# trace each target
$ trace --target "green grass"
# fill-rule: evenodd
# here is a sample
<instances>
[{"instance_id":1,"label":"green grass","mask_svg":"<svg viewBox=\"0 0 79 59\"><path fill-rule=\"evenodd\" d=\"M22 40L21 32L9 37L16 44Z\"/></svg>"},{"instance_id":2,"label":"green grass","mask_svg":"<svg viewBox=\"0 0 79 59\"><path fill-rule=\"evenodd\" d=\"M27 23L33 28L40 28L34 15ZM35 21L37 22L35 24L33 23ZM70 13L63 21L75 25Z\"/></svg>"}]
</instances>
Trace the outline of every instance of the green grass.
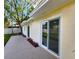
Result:
<instances>
[{"instance_id":1,"label":"green grass","mask_svg":"<svg viewBox=\"0 0 79 59\"><path fill-rule=\"evenodd\" d=\"M4 34L4 47L10 38L12 36L10 35L12 34Z\"/></svg>"}]
</instances>

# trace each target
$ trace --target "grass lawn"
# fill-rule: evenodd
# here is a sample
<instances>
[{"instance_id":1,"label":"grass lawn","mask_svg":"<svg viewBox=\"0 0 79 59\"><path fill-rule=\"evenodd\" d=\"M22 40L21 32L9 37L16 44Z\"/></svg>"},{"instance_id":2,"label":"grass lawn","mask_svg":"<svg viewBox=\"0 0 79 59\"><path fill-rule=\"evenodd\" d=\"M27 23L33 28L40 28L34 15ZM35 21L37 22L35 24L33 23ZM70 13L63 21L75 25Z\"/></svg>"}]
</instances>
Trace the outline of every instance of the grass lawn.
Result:
<instances>
[{"instance_id":1,"label":"grass lawn","mask_svg":"<svg viewBox=\"0 0 79 59\"><path fill-rule=\"evenodd\" d=\"M10 38L12 36L10 35L12 34L4 34L4 47Z\"/></svg>"}]
</instances>

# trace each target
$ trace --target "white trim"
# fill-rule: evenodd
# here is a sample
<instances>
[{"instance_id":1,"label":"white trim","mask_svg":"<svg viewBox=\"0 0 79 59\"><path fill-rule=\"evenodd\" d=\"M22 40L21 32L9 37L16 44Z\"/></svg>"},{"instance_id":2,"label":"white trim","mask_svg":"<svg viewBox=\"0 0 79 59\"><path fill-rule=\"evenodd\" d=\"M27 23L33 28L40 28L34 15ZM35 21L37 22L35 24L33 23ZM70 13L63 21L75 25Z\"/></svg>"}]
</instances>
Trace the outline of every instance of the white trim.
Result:
<instances>
[{"instance_id":1,"label":"white trim","mask_svg":"<svg viewBox=\"0 0 79 59\"><path fill-rule=\"evenodd\" d=\"M41 32L40 30L41 34L41 47L42 47L47 51L58 58L61 59L62 54L61 56L62 49L61 48L62 44L61 37L61 17L59 20L59 26L60 24L59 33L59 55L58 55L52 51L42 45L42 22L45 21L50 21L55 19L62 16L60 15L62 14L58 14L58 15L53 16L43 20L41 23Z\"/></svg>"},{"instance_id":2,"label":"white trim","mask_svg":"<svg viewBox=\"0 0 79 59\"><path fill-rule=\"evenodd\" d=\"M42 44L41 45L42 41L42 36L41 38L42 35L42 31L41 33L42 29L42 22L40 22L40 47Z\"/></svg>"},{"instance_id":3,"label":"white trim","mask_svg":"<svg viewBox=\"0 0 79 59\"><path fill-rule=\"evenodd\" d=\"M48 22L47 25L47 31L48 29L47 34L48 32L47 41L47 47L49 47L49 21L46 22Z\"/></svg>"},{"instance_id":4,"label":"white trim","mask_svg":"<svg viewBox=\"0 0 79 59\"><path fill-rule=\"evenodd\" d=\"M30 13L29 17L32 17L33 14L39 10L42 6L46 4L49 0L46 0L41 6L36 9L33 10L32 13Z\"/></svg>"},{"instance_id":5,"label":"white trim","mask_svg":"<svg viewBox=\"0 0 79 59\"><path fill-rule=\"evenodd\" d=\"M62 33L60 32L64 31L62 29L62 23L63 17L61 15L60 22L60 29L59 30L60 34L59 32L60 37L59 35L60 43L59 41L60 45L59 43L60 47L59 45L59 52L60 50L59 55L60 55L59 59L62 59Z\"/></svg>"}]
</instances>

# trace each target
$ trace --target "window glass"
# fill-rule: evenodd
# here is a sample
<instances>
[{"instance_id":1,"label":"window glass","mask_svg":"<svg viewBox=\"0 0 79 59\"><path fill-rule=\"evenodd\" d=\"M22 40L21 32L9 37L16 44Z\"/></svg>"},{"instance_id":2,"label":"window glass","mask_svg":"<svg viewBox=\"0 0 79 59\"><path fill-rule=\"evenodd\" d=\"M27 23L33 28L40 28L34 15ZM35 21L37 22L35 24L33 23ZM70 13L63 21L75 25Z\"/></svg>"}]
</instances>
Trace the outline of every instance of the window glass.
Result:
<instances>
[{"instance_id":1,"label":"window glass","mask_svg":"<svg viewBox=\"0 0 79 59\"><path fill-rule=\"evenodd\" d=\"M49 47L48 48L58 54L58 50L59 44L58 46L59 42L58 44L59 40L59 20L57 19L58 20L50 21L49 22Z\"/></svg>"},{"instance_id":2,"label":"window glass","mask_svg":"<svg viewBox=\"0 0 79 59\"><path fill-rule=\"evenodd\" d=\"M45 22L44 24L43 22L42 29L42 44L45 46L47 46L47 34L48 36L47 31L47 22Z\"/></svg>"}]
</instances>

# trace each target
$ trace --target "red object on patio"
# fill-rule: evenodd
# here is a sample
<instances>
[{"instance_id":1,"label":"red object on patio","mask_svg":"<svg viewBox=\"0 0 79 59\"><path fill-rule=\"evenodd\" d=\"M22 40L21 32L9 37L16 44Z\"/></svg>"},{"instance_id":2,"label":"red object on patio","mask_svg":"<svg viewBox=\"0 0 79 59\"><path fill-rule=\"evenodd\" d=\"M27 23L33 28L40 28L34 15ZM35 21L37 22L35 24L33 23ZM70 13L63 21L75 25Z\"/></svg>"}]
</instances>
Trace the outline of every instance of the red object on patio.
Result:
<instances>
[{"instance_id":1,"label":"red object on patio","mask_svg":"<svg viewBox=\"0 0 79 59\"><path fill-rule=\"evenodd\" d=\"M34 47L38 47L39 46L38 43L35 42L31 39L33 38L27 38L27 42L28 40Z\"/></svg>"}]
</instances>

